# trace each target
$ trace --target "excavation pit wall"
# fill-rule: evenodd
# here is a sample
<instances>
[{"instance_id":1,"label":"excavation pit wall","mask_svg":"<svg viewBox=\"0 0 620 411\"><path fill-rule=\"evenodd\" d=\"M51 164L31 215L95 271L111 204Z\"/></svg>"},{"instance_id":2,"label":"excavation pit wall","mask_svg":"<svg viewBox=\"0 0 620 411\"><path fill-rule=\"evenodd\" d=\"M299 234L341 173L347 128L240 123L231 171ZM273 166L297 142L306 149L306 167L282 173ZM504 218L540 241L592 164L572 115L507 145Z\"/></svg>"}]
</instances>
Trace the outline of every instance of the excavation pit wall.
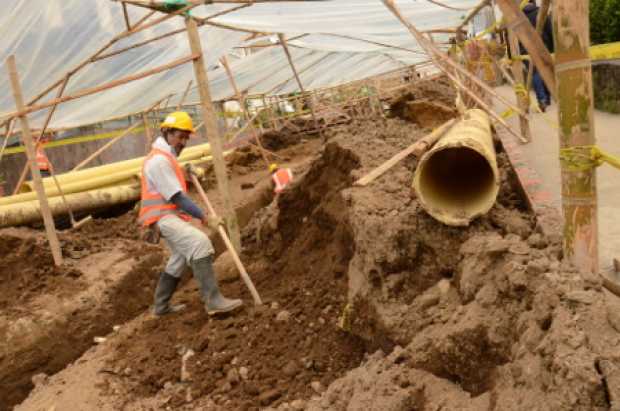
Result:
<instances>
[{"instance_id":1,"label":"excavation pit wall","mask_svg":"<svg viewBox=\"0 0 620 411\"><path fill-rule=\"evenodd\" d=\"M254 214L243 231L243 260L267 304L262 308L248 306L238 314L219 321L208 321L197 299L195 286L187 284L177 298L189 305L188 311L174 318L145 320L97 350L110 373L106 403L130 408L144 399L156 408L225 410L230 409L387 410L435 409L460 410L566 410L608 409L617 401L620 388L615 378L620 326L618 301L602 291L598 277L579 274L559 260L561 245L543 235L524 202L505 154L496 145L501 184L497 202L490 212L465 227L444 227L423 211L409 189L416 159L408 158L367 187L352 187L353 182L430 131L397 119L355 123L330 139L312 163L296 172L294 185L268 206ZM239 281L223 283L224 293L252 300ZM181 382L181 358L191 350L193 354L187 363L188 377ZM57 389L54 379L31 399L33 403L48 390ZM226 261L219 261L218 269L226 272ZM28 410L29 399L21 409Z\"/></svg>"}]
</instances>

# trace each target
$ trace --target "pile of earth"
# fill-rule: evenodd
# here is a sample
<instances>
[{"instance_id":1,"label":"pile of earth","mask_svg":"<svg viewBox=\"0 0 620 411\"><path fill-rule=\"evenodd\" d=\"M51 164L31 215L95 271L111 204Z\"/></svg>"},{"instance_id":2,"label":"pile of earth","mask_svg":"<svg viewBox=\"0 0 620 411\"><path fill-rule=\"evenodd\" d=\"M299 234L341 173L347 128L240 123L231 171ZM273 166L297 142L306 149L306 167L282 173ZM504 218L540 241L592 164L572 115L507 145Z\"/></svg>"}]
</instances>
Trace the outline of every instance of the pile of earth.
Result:
<instances>
[{"instance_id":1,"label":"pile of earth","mask_svg":"<svg viewBox=\"0 0 620 411\"><path fill-rule=\"evenodd\" d=\"M620 407L619 298L603 291L599 277L578 272L562 260L561 243L543 236L514 183L514 175L505 155L498 146L501 187L496 205L488 214L465 228L443 226L423 211L409 189L416 160L410 157L367 187L345 188L335 195L322 196L318 206L304 207L313 203L311 193L305 202L296 202L295 190L279 199L271 238L263 232L262 246L276 254L297 233L301 237L316 224L323 224L324 216L337 208L340 218L336 224L327 219L330 231L349 238L346 244L351 256L343 271L348 280L348 303L342 315L343 328L382 349L367 357L362 365L330 385L324 393L309 400L302 396L272 408L283 410L305 409L312 410L527 410L605 410ZM356 165L340 179L351 183L421 136L418 128L397 120L369 123L331 140L322 156ZM304 210L297 215L291 210Z\"/></svg>"}]
</instances>

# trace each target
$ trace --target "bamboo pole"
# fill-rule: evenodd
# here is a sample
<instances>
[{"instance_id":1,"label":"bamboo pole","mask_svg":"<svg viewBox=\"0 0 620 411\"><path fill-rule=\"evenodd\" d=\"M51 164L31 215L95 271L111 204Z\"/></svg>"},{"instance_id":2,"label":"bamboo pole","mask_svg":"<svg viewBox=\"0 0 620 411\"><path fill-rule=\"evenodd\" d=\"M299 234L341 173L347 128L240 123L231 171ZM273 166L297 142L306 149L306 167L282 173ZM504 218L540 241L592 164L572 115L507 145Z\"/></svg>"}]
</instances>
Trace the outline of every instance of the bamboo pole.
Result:
<instances>
[{"instance_id":1,"label":"bamboo pole","mask_svg":"<svg viewBox=\"0 0 620 411\"><path fill-rule=\"evenodd\" d=\"M556 89L554 73L553 60L550 54L539 35L514 0L497 0L497 4L500 8L507 23L507 28L512 30L529 53L531 63L535 65L548 88L551 94L556 97Z\"/></svg>"},{"instance_id":2,"label":"bamboo pole","mask_svg":"<svg viewBox=\"0 0 620 411\"><path fill-rule=\"evenodd\" d=\"M176 109L177 109L177 111L181 110L182 107L191 89L192 83L193 85L193 80L190 80L183 94L181 99L180 99Z\"/></svg>"},{"instance_id":3,"label":"bamboo pole","mask_svg":"<svg viewBox=\"0 0 620 411\"><path fill-rule=\"evenodd\" d=\"M36 138L34 142L35 148L45 133L46 130L57 107L57 104L52 106L47 116L44 124L39 134ZM16 194L19 189L23 183L27 175L28 165L28 161L26 161L23 168L18 181L14 189L13 195ZM67 74L62 84L57 93L56 98L60 98L64 92L65 89L71 76L70 74Z\"/></svg>"},{"instance_id":4,"label":"bamboo pole","mask_svg":"<svg viewBox=\"0 0 620 411\"><path fill-rule=\"evenodd\" d=\"M425 38L402 14L396 6L393 0L382 0L386 6L401 22L410 32L421 46L426 50L430 57L438 68L448 74L448 69L441 64L444 63L460 73L464 77L474 83L481 88L487 93L496 98L509 108L519 114L524 114L519 108L515 106L508 100L497 93L483 81L478 78L460 65L452 60L447 54L443 52Z\"/></svg>"},{"instance_id":5,"label":"bamboo pole","mask_svg":"<svg viewBox=\"0 0 620 411\"><path fill-rule=\"evenodd\" d=\"M589 27L589 1L577 2L570 0L555 0L553 13L555 38L555 71L557 87L560 146L562 150L575 150L589 157L589 147L595 144L592 72L589 51L590 44ZM564 255L575 264L577 268L585 272L597 273L599 269L598 254L598 235L596 177L595 168L591 166L576 170L561 161L562 187L562 202L564 219Z\"/></svg>"},{"instance_id":6,"label":"bamboo pole","mask_svg":"<svg viewBox=\"0 0 620 411\"><path fill-rule=\"evenodd\" d=\"M305 97L306 93L298 73L295 67L292 57L288 48L287 42L285 37L282 33L278 33L278 37L285 53L292 70L294 74L300 90ZM318 130L320 136L324 139L324 138L321 126L316 116L314 106L314 102L311 98L308 102L310 107L311 113L315 126Z\"/></svg>"},{"instance_id":7,"label":"bamboo pole","mask_svg":"<svg viewBox=\"0 0 620 411\"><path fill-rule=\"evenodd\" d=\"M91 88L81 90L71 95L54 99L44 103L32 105L28 107L24 107L21 112L16 111L8 114L7 117L21 116L50 107L62 103L70 101L123 85L133 81L148 77L179 66L189 62L198 58L198 55L194 54L189 56L175 60L167 64L145 71L116 80Z\"/></svg>"},{"instance_id":8,"label":"bamboo pole","mask_svg":"<svg viewBox=\"0 0 620 411\"><path fill-rule=\"evenodd\" d=\"M525 85L523 64L521 60L516 57L520 55L519 42L513 30L509 29L508 32L509 47L513 58L511 65L514 79L517 84L515 88L515 97L520 108L524 114L529 112L529 101L530 97ZM519 117L520 131L525 140L530 141L532 137L528 117L520 114ZM521 0L515 0L518 2Z\"/></svg>"},{"instance_id":9,"label":"bamboo pole","mask_svg":"<svg viewBox=\"0 0 620 411\"><path fill-rule=\"evenodd\" d=\"M189 43L192 53L199 56L193 62L195 77L200 97L205 127L209 134L209 142L211 146L215 173L218 186L218 190L221 197L224 208L224 213L229 235L234 246L237 251L241 251L241 239L239 226L230 190L225 161L223 156L222 139L217 126L217 119L210 93L208 81L208 77L197 24L192 18L186 18L186 25Z\"/></svg>"},{"instance_id":10,"label":"bamboo pole","mask_svg":"<svg viewBox=\"0 0 620 411\"><path fill-rule=\"evenodd\" d=\"M248 123L252 128L252 133L253 137L257 144L259 151L264 162L268 166L270 162L267 156L260 137L257 133L256 129L253 125L253 123L250 119L245 104L245 100L240 92L238 88L231 69L228 63L226 56L223 56L221 60L222 64L226 70L227 76L232 87L237 97L238 102L247 125Z\"/></svg>"},{"instance_id":11,"label":"bamboo pole","mask_svg":"<svg viewBox=\"0 0 620 411\"><path fill-rule=\"evenodd\" d=\"M0 163L3 157L4 153L4 152L8 143L9 138L13 131L14 126L17 122L12 119L6 125L7 133L6 131L6 136L1 148L0 149Z\"/></svg>"},{"instance_id":12,"label":"bamboo pole","mask_svg":"<svg viewBox=\"0 0 620 411\"><path fill-rule=\"evenodd\" d=\"M122 6L123 14L126 25L127 30L129 30L131 29L131 25L128 13L126 4L122 2Z\"/></svg>"},{"instance_id":13,"label":"bamboo pole","mask_svg":"<svg viewBox=\"0 0 620 411\"><path fill-rule=\"evenodd\" d=\"M26 146L26 150L35 188L41 207L41 211L44 221L46 233L52 253L55 265L60 266L63 262L62 253L54 224L53 216L52 216L42 182L41 175L36 163L35 149L27 117L26 115L21 115L20 119L22 130L22 135ZM23 110L24 106L23 96L15 62L15 58L12 54L6 61L17 110L19 111Z\"/></svg>"},{"instance_id":14,"label":"bamboo pole","mask_svg":"<svg viewBox=\"0 0 620 411\"><path fill-rule=\"evenodd\" d=\"M404 17L396 7L393 0L382 0L386 6L401 22L412 34L421 46L427 49L430 57L438 68L460 88L479 104L478 105L488 113L494 119L506 128L506 130L523 142L525 142L523 137L514 132L504 120L495 113L487 103L467 87L457 78L449 70L440 63L445 62L453 68L491 94L499 99L510 108L519 114L523 114L520 109L516 107L493 91L483 82L456 63L451 60L449 56L439 50L431 43L408 21Z\"/></svg>"}]
</instances>

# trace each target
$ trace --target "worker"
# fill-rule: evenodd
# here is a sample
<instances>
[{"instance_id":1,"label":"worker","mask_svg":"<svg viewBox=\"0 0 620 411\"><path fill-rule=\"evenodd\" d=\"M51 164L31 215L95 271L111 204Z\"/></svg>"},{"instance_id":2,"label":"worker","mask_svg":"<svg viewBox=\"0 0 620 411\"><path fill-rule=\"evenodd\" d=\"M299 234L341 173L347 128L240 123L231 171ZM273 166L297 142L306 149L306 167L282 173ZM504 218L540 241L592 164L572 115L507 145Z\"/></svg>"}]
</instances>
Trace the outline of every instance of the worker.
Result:
<instances>
[{"instance_id":1,"label":"worker","mask_svg":"<svg viewBox=\"0 0 620 411\"><path fill-rule=\"evenodd\" d=\"M36 146L36 163L42 177L50 177L53 170L52 165L47 156L43 148L44 144L50 141L50 135L46 133L45 135L41 136Z\"/></svg>"},{"instance_id":2,"label":"worker","mask_svg":"<svg viewBox=\"0 0 620 411\"><path fill-rule=\"evenodd\" d=\"M192 217L213 228L222 224L222 218L207 215L187 196L187 187L183 170L177 160L190 137L194 132L192 118L185 112L175 112L168 115L160 126L162 135L153 142L152 149L143 163L141 205L138 222L149 229L158 230L171 250L171 254L164 271L160 274L154 297L154 312L157 317L185 309L184 305L170 305L170 301L180 281L184 269L188 265L192 268L194 277L197 281L207 314L213 315L232 311L243 305L240 299L228 299L221 294L213 267L213 259L214 249L207 235L189 223Z\"/></svg>"},{"instance_id":3,"label":"worker","mask_svg":"<svg viewBox=\"0 0 620 411\"><path fill-rule=\"evenodd\" d=\"M551 95L538 70L534 68L532 80L532 84L536 95L539 106L542 112L545 112L551 101ZM541 35L543 42L549 53L553 53L554 51L553 29L550 16L548 16L545 21L543 26L543 30ZM530 0L523 9L524 14L526 15L532 26L536 27L539 12L539 8L537 5L535 0ZM521 54L527 54L527 50L521 44ZM531 63L526 60L525 64L526 66Z\"/></svg>"},{"instance_id":4,"label":"worker","mask_svg":"<svg viewBox=\"0 0 620 411\"><path fill-rule=\"evenodd\" d=\"M274 193L279 194L292 182L293 178L292 170L290 168L280 169L276 163L272 163L269 167L269 171L272 177L274 188Z\"/></svg>"}]
</instances>

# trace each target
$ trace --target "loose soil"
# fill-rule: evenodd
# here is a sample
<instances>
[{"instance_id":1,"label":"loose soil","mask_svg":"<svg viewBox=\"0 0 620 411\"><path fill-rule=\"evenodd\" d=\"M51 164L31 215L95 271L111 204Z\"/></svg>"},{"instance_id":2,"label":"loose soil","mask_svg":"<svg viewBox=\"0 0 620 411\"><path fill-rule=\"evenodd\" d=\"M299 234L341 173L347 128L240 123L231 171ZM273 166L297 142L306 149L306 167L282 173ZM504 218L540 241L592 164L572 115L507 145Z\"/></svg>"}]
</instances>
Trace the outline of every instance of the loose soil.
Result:
<instances>
[{"instance_id":1,"label":"loose soil","mask_svg":"<svg viewBox=\"0 0 620 411\"><path fill-rule=\"evenodd\" d=\"M396 118L356 122L331 135L317 156L295 168L295 183L266 207L250 216L244 229L242 258L266 304L255 308L241 281L222 281L222 292L231 297L241 296L247 305L239 313L218 319L208 319L198 299L194 281L187 282L174 299L189 304L186 312L157 320L144 313L84 356L83 361L42 382L19 410L45 409L69 403L83 389L89 390L89 403L103 409L310 410L385 411L434 410L607 410L620 408L619 351L620 299L603 292L598 277L579 273L561 260L561 243L542 234L521 196L512 168L498 146L501 187L496 206L466 228L445 227L425 213L410 189L416 158L406 159L367 187L352 187L353 182L425 134L425 127ZM452 107L440 82L419 95ZM229 272L230 258L224 255L216 262L219 270ZM92 375L93 381L79 382L78 375Z\"/></svg>"}]
</instances>

